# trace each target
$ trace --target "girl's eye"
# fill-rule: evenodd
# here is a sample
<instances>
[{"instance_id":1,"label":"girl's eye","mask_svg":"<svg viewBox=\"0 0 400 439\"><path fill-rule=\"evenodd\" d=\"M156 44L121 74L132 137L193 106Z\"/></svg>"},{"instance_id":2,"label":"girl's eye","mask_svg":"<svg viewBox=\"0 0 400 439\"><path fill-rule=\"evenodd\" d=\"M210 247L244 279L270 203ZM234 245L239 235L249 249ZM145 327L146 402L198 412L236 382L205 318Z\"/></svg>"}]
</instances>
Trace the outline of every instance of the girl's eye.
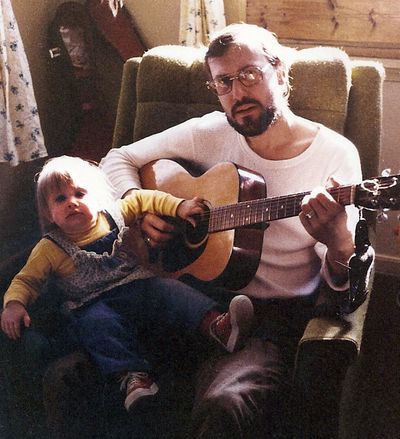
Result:
<instances>
[{"instance_id":1,"label":"girl's eye","mask_svg":"<svg viewBox=\"0 0 400 439\"><path fill-rule=\"evenodd\" d=\"M57 203L61 203L65 201L66 200L66 196L62 194L58 195L55 199L56 204Z\"/></svg>"},{"instance_id":2,"label":"girl's eye","mask_svg":"<svg viewBox=\"0 0 400 439\"><path fill-rule=\"evenodd\" d=\"M86 192L82 191L78 191L75 193L75 197L78 198L83 198L86 194Z\"/></svg>"}]
</instances>

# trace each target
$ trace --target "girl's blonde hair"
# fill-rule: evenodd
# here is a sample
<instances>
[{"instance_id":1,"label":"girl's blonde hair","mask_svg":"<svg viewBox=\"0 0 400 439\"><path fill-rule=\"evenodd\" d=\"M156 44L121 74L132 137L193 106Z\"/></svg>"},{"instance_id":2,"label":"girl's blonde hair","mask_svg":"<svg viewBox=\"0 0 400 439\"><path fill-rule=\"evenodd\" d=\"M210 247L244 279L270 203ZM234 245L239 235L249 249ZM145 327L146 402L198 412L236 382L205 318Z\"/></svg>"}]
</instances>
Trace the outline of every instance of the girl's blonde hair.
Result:
<instances>
[{"instance_id":1,"label":"girl's blonde hair","mask_svg":"<svg viewBox=\"0 0 400 439\"><path fill-rule=\"evenodd\" d=\"M48 160L37 177L36 199L38 212L42 233L45 233L55 228L55 224L51 222L48 202L50 194L67 186L71 185L84 188L94 196L98 203L99 211L107 209L113 201L113 189L106 176L96 164L89 162L77 157L73 157L65 155Z\"/></svg>"}]
</instances>

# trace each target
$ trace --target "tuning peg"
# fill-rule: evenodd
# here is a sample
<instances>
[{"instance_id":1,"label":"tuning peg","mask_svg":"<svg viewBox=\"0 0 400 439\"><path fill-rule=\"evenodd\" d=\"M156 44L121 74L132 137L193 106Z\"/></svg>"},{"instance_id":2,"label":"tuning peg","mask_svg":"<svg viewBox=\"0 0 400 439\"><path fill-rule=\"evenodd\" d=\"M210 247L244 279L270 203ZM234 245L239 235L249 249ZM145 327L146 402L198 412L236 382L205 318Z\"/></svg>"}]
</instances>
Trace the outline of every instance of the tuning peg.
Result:
<instances>
[{"instance_id":1,"label":"tuning peg","mask_svg":"<svg viewBox=\"0 0 400 439\"><path fill-rule=\"evenodd\" d=\"M387 221L388 219L388 215L383 211L379 211L377 215L377 222L379 223L383 223Z\"/></svg>"},{"instance_id":2,"label":"tuning peg","mask_svg":"<svg viewBox=\"0 0 400 439\"><path fill-rule=\"evenodd\" d=\"M390 168L387 168L383 170L381 174L383 177L387 177L391 175L392 171Z\"/></svg>"}]
</instances>

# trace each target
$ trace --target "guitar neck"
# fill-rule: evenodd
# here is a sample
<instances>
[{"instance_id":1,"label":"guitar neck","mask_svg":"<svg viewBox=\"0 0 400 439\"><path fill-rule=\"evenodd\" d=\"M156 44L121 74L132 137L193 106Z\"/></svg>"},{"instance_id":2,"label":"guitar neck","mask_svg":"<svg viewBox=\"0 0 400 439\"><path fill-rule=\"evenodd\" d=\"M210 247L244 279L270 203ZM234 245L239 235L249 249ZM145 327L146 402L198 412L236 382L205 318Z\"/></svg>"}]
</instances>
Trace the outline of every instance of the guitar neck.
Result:
<instances>
[{"instance_id":1,"label":"guitar neck","mask_svg":"<svg viewBox=\"0 0 400 439\"><path fill-rule=\"evenodd\" d=\"M241 202L231 205L222 206L210 209L208 231L211 233L267 222L297 216L301 210L301 203L304 197L310 193L309 191L290 195L259 199ZM335 200L343 206L354 203L354 195L355 185L349 185L328 189L328 191Z\"/></svg>"}]
</instances>

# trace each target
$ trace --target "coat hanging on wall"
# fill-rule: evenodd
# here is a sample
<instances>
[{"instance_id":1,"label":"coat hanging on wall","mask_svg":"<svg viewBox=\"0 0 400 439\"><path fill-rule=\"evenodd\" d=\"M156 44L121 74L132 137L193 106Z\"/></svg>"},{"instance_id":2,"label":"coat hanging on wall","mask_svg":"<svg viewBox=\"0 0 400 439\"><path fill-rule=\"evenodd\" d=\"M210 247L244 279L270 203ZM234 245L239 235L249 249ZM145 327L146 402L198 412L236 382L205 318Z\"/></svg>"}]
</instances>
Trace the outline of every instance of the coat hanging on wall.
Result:
<instances>
[{"instance_id":1,"label":"coat hanging on wall","mask_svg":"<svg viewBox=\"0 0 400 439\"><path fill-rule=\"evenodd\" d=\"M54 18L49 27L49 38L50 54L54 71L62 80L64 89L69 88L72 98L69 103L74 118L73 141L67 154L79 156L83 158L98 161L107 153L111 146L114 127L114 121L101 91L101 76L96 60L96 44L105 44L103 37L118 54L122 61L134 56L140 56L144 53L145 48L133 26L131 19L124 7L119 6L118 13L114 16L108 2L100 2L100 0L87 0L85 4L72 1L62 3L57 7Z\"/></svg>"},{"instance_id":2,"label":"coat hanging on wall","mask_svg":"<svg viewBox=\"0 0 400 439\"><path fill-rule=\"evenodd\" d=\"M86 3L88 10L94 21L96 26L103 36L118 52L123 61L133 57L142 56L147 49L139 33L134 27L132 18L127 9L123 6L122 2L115 2L114 9L106 2L101 2L98 0L87 0Z\"/></svg>"}]
</instances>

